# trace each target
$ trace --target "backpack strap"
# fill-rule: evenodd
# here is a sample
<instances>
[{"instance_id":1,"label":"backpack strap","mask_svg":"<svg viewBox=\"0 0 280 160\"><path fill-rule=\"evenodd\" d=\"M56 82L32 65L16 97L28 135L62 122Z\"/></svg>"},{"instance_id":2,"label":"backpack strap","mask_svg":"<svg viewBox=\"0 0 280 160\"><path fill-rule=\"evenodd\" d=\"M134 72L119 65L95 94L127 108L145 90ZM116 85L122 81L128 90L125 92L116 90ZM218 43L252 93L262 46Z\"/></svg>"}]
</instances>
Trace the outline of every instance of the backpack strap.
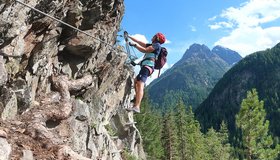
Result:
<instances>
[{"instance_id":1,"label":"backpack strap","mask_svg":"<svg viewBox=\"0 0 280 160\"><path fill-rule=\"evenodd\" d=\"M159 78L161 70L160 68L159 70L157 79L158 78Z\"/></svg>"}]
</instances>

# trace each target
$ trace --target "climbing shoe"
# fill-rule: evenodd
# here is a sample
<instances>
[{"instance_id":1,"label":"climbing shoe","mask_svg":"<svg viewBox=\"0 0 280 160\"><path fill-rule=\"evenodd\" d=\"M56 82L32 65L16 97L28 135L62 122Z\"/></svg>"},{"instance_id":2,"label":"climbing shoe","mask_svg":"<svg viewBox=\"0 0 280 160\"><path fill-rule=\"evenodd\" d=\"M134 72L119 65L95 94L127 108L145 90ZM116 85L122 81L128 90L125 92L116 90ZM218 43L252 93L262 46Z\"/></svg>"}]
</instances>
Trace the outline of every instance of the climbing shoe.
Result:
<instances>
[{"instance_id":1,"label":"climbing shoe","mask_svg":"<svg viewBox=\"0 0 280 160\"><path fill-rule=\"evenodd\" d=\"M133 111L135 113L140 113L140 108L133 106L135 107L130 108L126 108L126 110L130 112L131 111Z\"/></svg>"}]
</instances>

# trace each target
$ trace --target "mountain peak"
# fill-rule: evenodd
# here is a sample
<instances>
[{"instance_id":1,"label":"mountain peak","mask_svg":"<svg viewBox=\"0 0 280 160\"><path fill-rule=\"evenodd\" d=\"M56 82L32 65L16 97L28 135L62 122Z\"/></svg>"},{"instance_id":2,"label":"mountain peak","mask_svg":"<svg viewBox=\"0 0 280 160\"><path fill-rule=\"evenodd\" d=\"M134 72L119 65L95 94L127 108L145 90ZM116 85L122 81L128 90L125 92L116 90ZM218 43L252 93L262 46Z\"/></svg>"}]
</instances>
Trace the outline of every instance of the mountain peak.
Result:
<instances>
[{"instance_id":1,"label":"mountain peak","mask_svg":"<svg viewBox=\"0 0 280 160\"><path fill-rule=\"evenodd\" d=\"M220 45L218 45L216 46L212 49L212 53L213 51L220 51L220 50L224 50L224 51L233 51L233 50L230 49ZM235 52L235 51L234 51Z\"/></svg>"},{"instance_id":2,"label":"mountain peak","mask_svg":"<svg viewBox=\"0 0 280 160\"><path fill-rule=\"evenodd\" d=\"M204 51L209 52L210 50L206 45L202 44L199 44L196 43L192 44L189 48L190 51L195 51L200 52Z\"/></svg>"},{"instance_id":3,"label":"mountain peak","mask_svg":"<svg viewBox=\"0 0 280 160\"><path fill-rule=\"evenodd\" d=\"M216 54L230 65L232 65L236 63L237 62L243 58L237 53L237 52L225 47L218 45L216 46L212 49L212 53Z\"/></svg>"},{"instance_id":4,"label":"mountain peak","mask_svg":"<svg viewBox=\"0 0 280 160\"><path fill-rule=\"evenodd\" d=\"M185 59L187 59L191 57L198 57L203 59L208 58L212 55L211 51L206 45L202 44L199 44L195 43L193 44L188 48L190 49L187 49L183 57L182 56L183 61Z\"/></svg>"},{"instance_id":5,"label":"mountain peak","mask_svg":"<svg viewBox=\"0 0 280 160\"><path fill-rule=\"evenodd\" d=\"M158 79L152 82L147 88L150 98L153 102L163 106L168 103L169 104L175 101L179 97L183 97L183 100L186 105L190 105L195 108L206 98L208 94L215 84L223 75L227 71L230 66L223 60L217 55L212 53L210 49L205 45L193 44L186 51L184 56L173 66Z\"/></svg>"},{"instance_id":6,"label":"mountain peak","mask_svg":"<svg viewBox=\"0 0 280 160\"><path fill-rule=\"evenodd\" d=\"M229 50L229 49L220 45L215 46L212 50L217 50L222 49Z\"/></svg>"}]
</instances>

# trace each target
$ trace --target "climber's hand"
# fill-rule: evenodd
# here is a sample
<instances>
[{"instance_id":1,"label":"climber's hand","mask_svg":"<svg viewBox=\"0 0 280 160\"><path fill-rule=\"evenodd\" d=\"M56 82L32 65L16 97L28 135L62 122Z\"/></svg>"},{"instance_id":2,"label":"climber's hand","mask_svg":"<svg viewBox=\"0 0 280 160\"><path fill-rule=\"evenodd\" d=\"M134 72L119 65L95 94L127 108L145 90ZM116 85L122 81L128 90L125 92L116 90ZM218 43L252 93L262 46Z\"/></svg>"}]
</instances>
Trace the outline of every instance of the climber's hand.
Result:
<instances>
[{"instance_id":1,"label":"climber's hand","mask_svg":"<svg viewBox=\"0 0 280 160\"><path fill-rule=\"evenodd\" d=\"M131 65L136 66L138 64L133 61L131 61Z\"/></svg>"},{"instance_id":2,"label":"climber's hand","mask_svg":"<svg viewBox=\"0 0 280 160\"><path fill-rule=\"evenodd\" d=\"M124 38L127 43L129 37L128 35L128 32L126 31L124 31Z\"/></svg>"}]
</instances>

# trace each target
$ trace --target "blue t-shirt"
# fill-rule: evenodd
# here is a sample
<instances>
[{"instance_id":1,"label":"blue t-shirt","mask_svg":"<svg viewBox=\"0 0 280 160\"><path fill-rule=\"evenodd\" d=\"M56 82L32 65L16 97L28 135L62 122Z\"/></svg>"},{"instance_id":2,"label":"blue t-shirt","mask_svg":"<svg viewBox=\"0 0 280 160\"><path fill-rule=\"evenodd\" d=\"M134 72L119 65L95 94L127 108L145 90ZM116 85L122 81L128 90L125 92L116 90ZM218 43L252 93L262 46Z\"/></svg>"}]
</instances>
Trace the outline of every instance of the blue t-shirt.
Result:
<instances>
[{"instance_id":1,"label":"blue t-shirt","mask_svg":"<svg viewBox=\"0 0 280 160\"><path fill-rule=\"evenodd\" d=\"M160 51L161 48L160 43L157 42L155 43L145 45L148 47L148 46L152 45L153 49L154 47L154 52L150 53L146 53L143 59L144 59L144 62L143 60L141 64L142 66L144 65L151 66L149 67L154 67L154 64L155 62L151 60L149 60L149 58L153 59L157 59L155 58L159 55Z\"/></svg>"}]
</instances>

